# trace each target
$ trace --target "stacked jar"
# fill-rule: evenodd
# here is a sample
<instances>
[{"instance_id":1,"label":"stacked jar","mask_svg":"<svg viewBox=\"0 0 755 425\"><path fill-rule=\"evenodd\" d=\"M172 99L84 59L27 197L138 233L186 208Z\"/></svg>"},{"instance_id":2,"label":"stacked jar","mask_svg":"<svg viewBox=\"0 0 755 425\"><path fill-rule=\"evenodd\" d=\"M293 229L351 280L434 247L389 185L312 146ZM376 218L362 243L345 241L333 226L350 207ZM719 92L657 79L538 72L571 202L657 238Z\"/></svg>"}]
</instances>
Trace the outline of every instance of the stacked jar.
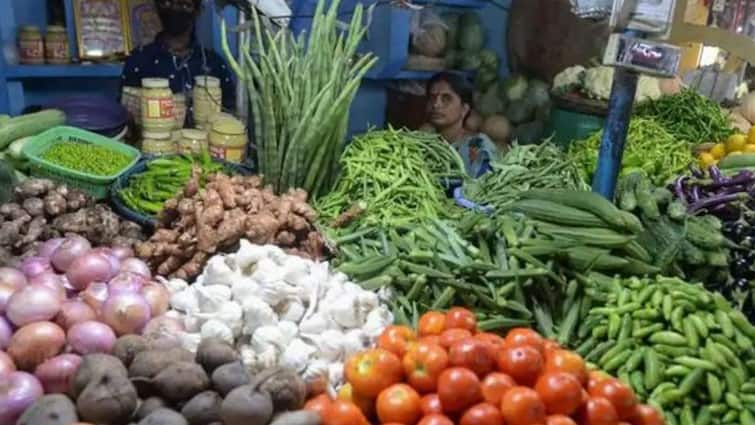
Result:
<instances>
[{"instance_id":1,"label":"stacked jar","mask_svg":"<svg viewBox=\"0 0 755 425\"><path fill-rule=\"evenodd\" d=\"M141 88L135 87L124 86L122 90L121 103L132 117L137 125L141 125Z\"/></svg>"},{"instance_id":2,"label":"stacked jar","mask_svg":"<svg viewBox=\"0 0 755 425\"><path fill-rule=\"evenodd\" d=\"M243 123L236 118L224 117L212 121L212 128L209 139L209 149L212 156L216 158L236 163L241 163L244 159L247 139L246 134L246 129Z\"/></svg>"},{"instance_id":3,"label":"stacked jar","mask_svg":"<svg viewBox=\"0 0 755 425\"><path fill-rule=\"evenodd\" d=\"M195 83L193 91L193 115L197 128L210 130L209 124L213 117L221 111L222 103L222 94L220 80L215 77L203 75L195 77Z\"/></svg>"},{"instance_id":4,"label":"stacked jar","mask_svg":"<svg viewBox=\"0 0 755 425\"><path fill-rule=\"evenodd\" d=\"M177 152L176 148L176 144L170 132L144 131L141 149L143 153L157 155L174 154Z\"/></svg>"},{"instance_id":5,"label":"stacked jar","mask_svg":"<svg viewBox=\"0 0 755 425\"><path fill-rule=\"evenodd\" d=\"M19 31L18 39L19 49L19 60L21 64L32 64L36 65L45 63L45 53L43 37L38 27L34 26L22 26Z\"/></svg>"},{"instance_id":6,"label":"stacked jar","mask_svg":"<svg viewBox=\"0 0 755 425\"><path fill-rule=\"evenodd\" d=\"M182 129L180 132L181 136L178 142L178 153L182 154L193 155L201 154L204 152L208 151L208 135L205 131L194 129Z\"/></svg>"},{"instance_id":7,"label":"stacked jar","mask_svg":"<svg viewBox=\"0 0 755 425\"><path fill-rule=\"evenodd\" d=\"M171 132L176 125L176 116L175 99L167 79L155 78L146 78L142 80L141 99L141 122L143 134L142 150L148 153L158 154L175 153L177 147L171 136Z\"/></svg>"},{"instance_id":8,"label":"stacked jar","mask_svg":"<svg viewBox=\"0 0 755 425\"><path fill-rule=\"evenodd\" d=\"M44 43L45 43L45 52L46 62L50 64L68 64L71 60L68 39L65 28L61 26L52 25L48 27Z\"/></svg>"}]
</instances>

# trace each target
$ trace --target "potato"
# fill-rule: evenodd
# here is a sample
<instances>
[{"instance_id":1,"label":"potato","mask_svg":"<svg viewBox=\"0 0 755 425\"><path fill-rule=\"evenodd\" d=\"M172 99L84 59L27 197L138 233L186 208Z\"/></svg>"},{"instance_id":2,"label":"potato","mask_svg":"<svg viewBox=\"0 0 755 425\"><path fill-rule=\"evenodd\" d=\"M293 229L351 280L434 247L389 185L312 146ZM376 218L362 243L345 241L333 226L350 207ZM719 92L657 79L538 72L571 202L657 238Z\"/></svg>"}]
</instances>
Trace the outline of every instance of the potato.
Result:
<instances>
[{"instance_id":1,"label":"potato","mask_svg":"<svg viewBox=\"0 0 755 425\"><path fill-rule=\"evenodd\" d=\"M182 415L173 410L165 408L159 408L143 419L137 425L188 425L188 423Z\"/></svg>"},{"instance_id":2,"label":"potato","mask_svg":"<svg viewBox=\"0 0 755 425\"><path fill-rule=\"evenodd\" d=\"M138 400L137 392L133 385L124 374L118 371L106 371L94 376L77 398L77 409L81 419L90 422L101 424L123 424L128 422L137 406Z\"/></svg>"},{"instance_id":3,"label":"potato","mask_svg":"<svg viewBox=\"0 0 755 425\"><path fill-rule=\"evenodd\" d=\"M230 344L218 338L207 338L202 340L197 350L196 357L196 362L200 364L208 374L212 374L214 370L223 365L239 360L239 354Z\"/></svg>"},{"instance_id":4,"label":"potato","mask_svg":"<svg viewBox=\"0 0 755 425\"><path fill-rule=\"evenodd\" d=\"M167 403L162 399L158 397L149 397L141 402L139 406L134 415L134 420L142 420L151 413L156 410L163 407L167 407Z\"/></svg>"},{"instance_id":5,"label":"potato","mask_svg":"<svg viewBox=\"0 0 755 425\"><path fill-rule=\"evenodd\" d=\"M176 402L189 399L210 387L210 381L202 367L196 363L192 362L178 362L170 365L157 375L152 381L154 388L167 400Z\"/></svg>"},{"instance_id":6,"label":"potato","mask_svg":"<svg viewBox=\"0 0 755 425\"><path fill-rule=\"evenodd\" d=\"M270 396L266 393L256 392L251 385L245 385L232 390L225 398L221 407L221 414L222 422L226 425L267 425L273 414L273 404Z\"/></svg>"},{"instance_id":7,"label":"potato","mask_svg":"<svg viewBox=\"0 0 755 425\"><path fill-rule=\"evenodd\" d=\"M247 369L240 360L219 367L213 372L211 377L213 388L222 396L226 395L236 388L250 383L251 378Z\"/></svg>"},{"instance_id":8,"label":"potato","mask_svg":"<svg viewBox=\"0 0 755 425\"><path fill-rule=\"evenodd\" d=\"M181 414L185 417L190 425L207 425L214 422L220 421L220 410L223 400L217 392L211 391L204 391L195 396L185 404L181 410Z\"/></svg>"},{"instance_id":9,"label":"potato","mask_svg":"<svg viewBox=\"0 0 755 425\"><path fill-rule=\"evenodd\" d=\"M257 375L252 383L255 387L257 391L266 392L271 396L276 411L292 411L300 409L304 404L306 400L307 392L306 384L299 375L293 370L285 368L273 368L264 371Z\"/></svg>"},{"instance_id":10,"label":"potato","mask_svg":"<svg viewBox=\"0 0 755 425\"><path fill-rule=\"evenodd\" d=\"M76 399L93 378L100 375L105 372L109 372L112 374L122 374L124 377L128 375L124 366L119 359L113 356L99 353L97 354L90 354L83 357L81 364L77 370L71 382L71 393Z\"/></svg>"},{"instance_id":11,"label":"potato","mask_svg":"<svg viewBox=\"0 0 755 425\"><path fill-rule=\"evenodd\" d=\"M321 419L320 415L312 411L304 410L297 410L299 411L285 412L280 414L274 417L274 418L270 425L321 425Z\"/></svg>"},{"instance_id":12,"label":"potato","mask_svg":"<svg viewBox=\"0 0 755 425\"><path fill-rule=\"evenodd\" d=\"M16 425L68 425L79 421L76 411L76 407L69 398L61 394L49 394L41 397L31 406L24 412L18 421Z\"/></svg>"},{"instance_id":13,"label":"potato","mask_svg":"<svg viewBox=\"0 0 755 425\"><path fill-rule=\"evenodd\" d=\"M116 357L120 359L123 364L127 367L131 364L136 355L141 352L145 351L149 349L149 345L146 339L140 335L124 335L117 340L112 350L112 354Z\"/></svg>"},{"instance_id":14,"label":"potato","mask_svg":"<svg viewBox=\"0 0 755 425\"><path fill-rule=\"evenodd\" d=\"M162 371L169 365L176 362L190 362L194 361L194 355L189 351L182 348L174 348L167 350L151 350L143 351L137 354L130 365L128 371L128 376L134 378L153 378Z\"/></svg>"}]
</instances>

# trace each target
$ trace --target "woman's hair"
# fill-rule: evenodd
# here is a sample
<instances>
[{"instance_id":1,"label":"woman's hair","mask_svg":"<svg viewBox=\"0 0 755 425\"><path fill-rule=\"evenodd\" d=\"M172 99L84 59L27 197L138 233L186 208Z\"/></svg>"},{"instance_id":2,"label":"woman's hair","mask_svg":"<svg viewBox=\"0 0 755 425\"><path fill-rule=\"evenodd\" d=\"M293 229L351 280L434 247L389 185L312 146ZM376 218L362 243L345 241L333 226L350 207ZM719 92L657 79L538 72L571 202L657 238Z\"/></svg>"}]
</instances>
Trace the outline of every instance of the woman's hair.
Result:
<instances>
[{"instance_id":1,"label":"woman's hair","mask_svg":"<svg viewBox=\"0 0 755 425\"><path fill-rule=\"evenodd\" d=\"M471 108L473 105L473 100L474 86L466 77L460 74L451 72L441 72L434 75L427 83L426 89L429 92L434 85L440 82L446 82L451 88L460 98L462 102L468 104Z\"/></svg>"}]
</instances>

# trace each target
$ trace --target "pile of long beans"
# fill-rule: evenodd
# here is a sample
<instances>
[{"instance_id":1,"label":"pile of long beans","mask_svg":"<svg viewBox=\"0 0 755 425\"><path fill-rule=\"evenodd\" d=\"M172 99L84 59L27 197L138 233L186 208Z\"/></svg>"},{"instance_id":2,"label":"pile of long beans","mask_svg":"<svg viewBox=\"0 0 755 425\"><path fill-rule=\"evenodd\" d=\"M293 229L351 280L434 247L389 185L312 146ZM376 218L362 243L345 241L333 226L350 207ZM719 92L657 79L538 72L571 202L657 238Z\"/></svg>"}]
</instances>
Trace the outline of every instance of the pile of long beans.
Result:
<instances>
[{"instance_id":1,"label":"pile of long beans","mask_svg":"<svg viewBox=\"0 0 755 425\"><path fill-rule=\"evenodd\" d=\"M357 3L347 33L339 32L336 27L340 0L332 1L326 13L324 0L319 0L310 31L295 37L286 29L274 33L268 28L263 29L255 8L252 27L255 42L254 53L250 41L243 42L240 49L242 59L237 62L229 50L225 22L221 26L223 48L229 62L247 89L251 103L259 168L265 179L279 193L293 187L306 189L314 198L329 191L336 177L338 160L343 150L348 124L349 109L362 78L377 59L372 54L358 55L357 48L367 29L362 21L363 7Z\"/></svg>"},{"instance_id":2,"label":"pile of long beans","mask_svg":"<svg viewBox=\"0 0 755 425\"><path fill-rule=\"evenodd\" d=\"M424 218L441 218L448 210L448 201L440 185L440 177L458 177L463 175L464 165L458 154L451 146L432 134L389 129L382 131L372 131L356 138L346 149L340 162L342 170L334 190L316 202L315 207L326 224L347 212L355 205L362 204L364 209L357 221L361 224L394 227L420 221Z\"/></svg>"},{"instance_id":3,"label":"pile of long beans","mask_svg":"<svg viewBox=\"0 0 755 425\"><path fill-rule=\"evenodd\" d=\"M480 178L465 185L464 190L464 196L478 204L490 206L498 210L504 210L518 199L520 194L531 189L588 189L580 177L578 168L569 160L561 149L549 142L545 142L539 145L514 145L506 155L491 163L492 170Z\"/></svg>"}]
</instances>

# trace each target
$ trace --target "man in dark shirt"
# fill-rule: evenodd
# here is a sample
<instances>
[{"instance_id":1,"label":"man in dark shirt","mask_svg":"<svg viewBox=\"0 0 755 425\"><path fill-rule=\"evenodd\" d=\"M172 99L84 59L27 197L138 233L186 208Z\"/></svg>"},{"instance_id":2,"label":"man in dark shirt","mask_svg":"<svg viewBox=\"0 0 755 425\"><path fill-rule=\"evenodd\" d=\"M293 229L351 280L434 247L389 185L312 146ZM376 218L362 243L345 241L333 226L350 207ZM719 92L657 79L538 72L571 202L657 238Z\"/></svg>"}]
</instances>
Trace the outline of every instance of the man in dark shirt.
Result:
<instances>
[{"instance_id":1,"label":"man in dark shirt","mask_svg":"<svg viewBox=\"0 0 755 425\"><path fill-rule=\"evenodd\" d=\"M195 37L195 23L201 12L201 0L156 0L156 5L164 30L157 35L153 43L135 49L127 59L123 70L122 81L123 86L140 87L142 78L164 78L169 80L173 93L187 93L193 89L195 76L210 75L220 79L223 98L223 108L230 110L235 109L235 88L229 67L221 57L213 51L202 48Z\"/></svg>"}]
</instances>

